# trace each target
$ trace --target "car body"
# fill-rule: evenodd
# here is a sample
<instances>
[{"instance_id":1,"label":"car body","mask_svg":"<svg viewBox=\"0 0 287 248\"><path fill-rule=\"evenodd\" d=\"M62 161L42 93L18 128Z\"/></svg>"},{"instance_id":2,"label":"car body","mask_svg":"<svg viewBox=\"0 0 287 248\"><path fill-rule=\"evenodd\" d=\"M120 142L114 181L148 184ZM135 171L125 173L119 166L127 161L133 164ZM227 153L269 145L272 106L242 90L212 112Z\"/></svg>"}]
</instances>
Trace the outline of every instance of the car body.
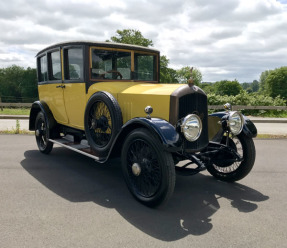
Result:
<instances>
[{"instance_id":1,"label":"car body","mask_svg":"<svg viewBox=\"0 0 287 248\"><path fill-rule=\"evenodd\" d=\"M33 104L30 115L30 130L35 130L36 139L40 151L47 154L51 152L54 143L58 144L91 157L104 164L110 156L121 156L124 177L133 196L142 203L151 206L160 205L171 196L175 182L175 172L186 174L195 174L207 168L210 173L221 180L232 181L239 180L248 174L254 164L255 150L252 139L257 133L256 128L252 122L238 112L230 111L228 105L226 111L208 114L207 95L190 80L189 84L160 84L160 54L158 50L139 46L106 42L73 41L55 44L40 51L37 55L37 62L39 101ZM233 139L238 139L244 154L240 154ZM237 166L235 170L222 172L222 168L232 167L236 162ZM190 160L187 164L178 166L182 160Z\"/></svg>"}]
</instances>

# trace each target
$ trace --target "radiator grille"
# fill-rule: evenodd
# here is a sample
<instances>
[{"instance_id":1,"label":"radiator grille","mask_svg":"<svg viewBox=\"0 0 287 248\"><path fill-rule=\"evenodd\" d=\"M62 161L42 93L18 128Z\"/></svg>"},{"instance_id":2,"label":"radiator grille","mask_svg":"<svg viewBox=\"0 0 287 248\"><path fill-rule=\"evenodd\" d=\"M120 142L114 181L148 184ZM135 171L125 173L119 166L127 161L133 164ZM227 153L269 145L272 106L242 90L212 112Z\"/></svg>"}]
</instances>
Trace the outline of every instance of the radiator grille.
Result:
<instances>
[{"instance_id":1,"label":"radiator grille","mask_svg":"<svg viewBox=\"0 0 287 248\"><path fill-rule=\"evenodd\" d=\"M196 114L201 118L202 122L202 131L201 135L197 141L193 142L189 142L185 139L185 149L198 150L204 148L208 143L208 119L207 100L207 96L204 94L198 93L196 92L191 94L185 95L179 98L179 103L178 120L188 115L189 114Z\"/></svg>"}]
</instances>

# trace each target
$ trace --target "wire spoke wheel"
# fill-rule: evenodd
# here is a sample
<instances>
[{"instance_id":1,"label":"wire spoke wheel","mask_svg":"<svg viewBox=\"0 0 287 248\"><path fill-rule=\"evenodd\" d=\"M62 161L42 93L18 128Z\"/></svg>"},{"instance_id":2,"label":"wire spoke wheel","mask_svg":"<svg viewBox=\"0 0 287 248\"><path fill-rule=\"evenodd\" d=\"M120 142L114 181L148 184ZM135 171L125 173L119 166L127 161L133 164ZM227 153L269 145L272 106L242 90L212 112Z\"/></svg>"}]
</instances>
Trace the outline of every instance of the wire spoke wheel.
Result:
<instances>
[{"instance_id":1,"label":"wire spoke wheel","mask_svg":"<svg viewBox=\"0 0 287 248\"><path fill-rule=\"evenodd\" d=\"M207 170L215 177L221 180L231 182L239 180L243 178L250 172L253 167L255 160L256 155L254 143L251 137L246 136L243 132L237 136L231 136L229 140L229 147L236 151L243 159L242 161L232 161L233 156L227 153L218 154L220 155L216 159L217 161L212 164L207 166ZM223 137L222 143L226 143L226 137Z\"/></svg>"},{"instance_id":2,"label":"wire spoke wheel","mask_svg":"<svg viewBox=\"0 0 287 248\"><path fill-rule=\"evenodd\" d=\"M123 174L128 187L133 196L140 202L150 207L154 207L165 203L171 196L173 192L175 183L175 173L174 162L171 154L162 149L162 145L157 137L147 130L142 127L131 132L127 137L124 143L121 154Z\"/></svg>"},{"instance_id":3,"label":"wire spoke wheel","mask_svg":"<svg viewBox=\"0 0 287 248\"><path fill-rule=\"evenodd\" d=\"M102 91L94 94L89 100L86 107L85 114L85 121L84 121L86 137L91 147L96 155L100 157L106 157L110 151L113 142L116 136L119 132L123 124L121 110L119 105L117 101L111 94L107 92Z\"/></svg>"},{"instance_id":4,"label":"wire spoke wheel","mask_svg":"<svg viewBox=\"0 0 287 248\"><path fill-rule=\"evenodd\" d=\"M231 173L238 169L241 163L241 162L238 161L234 162L227 161L233 158L233 156L231 155L224 155L226 156L221 156L221 161L213 164L214 168L218 171L222 173ZM243 148L241 143L237 136L231 136L229 140L229 146L235 150L242 158L243 156ZM226 139L224 139L223 143L225 143Z\"/></svg>"},{"instance_id":5,"label":"wire spoke wheel","mask_svg":"<svg viewBox=\"0 0 287 248\"><path fill-rule=\"evenodd\" d=\"M111 138L112 130L112 122L111 115L110 111L108 107L105 103L101 101L96 101L93 105L90 111L89 118L89 130L91 135L94 140L95 144L100 147L102 147L106 146L109 142Z\"/></svg>"},{"instance_id":6,"label":"wire spoke wheel","mask_svg":"<svg viewBox=\"0 0 287 248\"><path fill-rule=\"evenodd\" d=\"M153 152L152 148L143 140L135 140L130 146L128 151L127 158L128 173L131 181L132 186L141 196L146 197L152 197L158 191L161 182L162 174L160 166L158 162L157 154Z\"/></svg>"}]
</instances>

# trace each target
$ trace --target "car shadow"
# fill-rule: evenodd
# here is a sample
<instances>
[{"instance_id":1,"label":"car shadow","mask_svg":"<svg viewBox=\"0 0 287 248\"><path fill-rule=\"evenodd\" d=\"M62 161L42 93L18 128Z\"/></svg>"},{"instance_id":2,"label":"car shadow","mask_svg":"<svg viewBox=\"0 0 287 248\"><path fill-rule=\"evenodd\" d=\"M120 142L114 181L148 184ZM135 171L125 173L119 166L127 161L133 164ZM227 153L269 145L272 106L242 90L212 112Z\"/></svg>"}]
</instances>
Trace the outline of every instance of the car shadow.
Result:
<instances>
[{"instance_id":1,"label":"car shadow","mask_svg":"<svg viewBox=\"0 0 287 248\"><path fill-rule=\"evenodd\" d=\"M84 202L91 201L104 207L116 209L122 217L137 228L149 235L160 240L167 241L172 241L180 239L188 235L202 235L210 231L213 227L212 216L220 207L218 200L220 198L224 198L229 200L233 208L246 213L254 211L258 208L257 202L268 200L270 198L253 189L238 183L230 184L218 181L209 175L199 174L192 177L177 176L177 180L174 194L168 203L162 207L157 209L148 208L137 202L130 194L125 184L121 171L119 159L113 159L105 164L100 164L96 163L91 159L63 148L54 148L50 155L41 154L38 150L29 150L24 153L25 159L21 161L22 167L36 179L50 190L61 197L72 202Z\"/></svg>"}]
</instances>

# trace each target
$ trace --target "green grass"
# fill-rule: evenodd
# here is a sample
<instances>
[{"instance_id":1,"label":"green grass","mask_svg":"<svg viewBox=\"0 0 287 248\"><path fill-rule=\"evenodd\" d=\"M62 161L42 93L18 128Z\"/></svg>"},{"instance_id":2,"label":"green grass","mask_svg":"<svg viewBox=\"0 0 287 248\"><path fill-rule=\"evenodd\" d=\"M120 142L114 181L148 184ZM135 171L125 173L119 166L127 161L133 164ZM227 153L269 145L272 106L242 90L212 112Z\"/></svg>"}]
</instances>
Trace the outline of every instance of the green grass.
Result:
<instances>
[{"instance_id":1,"label":"green grass","mask_svg":"<svg viewBox=\"0 0 287 248\"><path fill-rule=\"evenodd\" d=\"M261 110L260 112L255 112L257 111L252 112L248 111L250 112L243 113L246 111L242 111L243 114L248 116L248 115L260 117L264 117L279 118L287 118L287 111L275 111L277 110L265 111Z\"/></svg>"},{"instance_id":2,"label":"green grass","mask_svg":"<svg viewBox=\"0 0 287 248\"><path fill-rule=\"evenodd\" d=\"M30 113L30 108L3 108L3 112L0 108L0 115L29 115Z\"/></svg>"},{"instance_id":3,"label":"green grass","mask_svg":"<svg viewBox=\"0 0 287 248\"><path fill-rule=\"evenodd\" d=\"M279 135L265 134L258 134L256 138L261 139L278 139L287 138L287 135Z\"/></svg>"},{"instance_id":4,"label":"green grass","mask_svg":"<svg viewBox=\"0 0 287 248\"><path fill-rule=\"evenodd\" d=\"M0 130L0 134L25 134L34 135L34 131L22 130L17 131L13 129L14 130Z\"/></svg>"}]
</instances>

